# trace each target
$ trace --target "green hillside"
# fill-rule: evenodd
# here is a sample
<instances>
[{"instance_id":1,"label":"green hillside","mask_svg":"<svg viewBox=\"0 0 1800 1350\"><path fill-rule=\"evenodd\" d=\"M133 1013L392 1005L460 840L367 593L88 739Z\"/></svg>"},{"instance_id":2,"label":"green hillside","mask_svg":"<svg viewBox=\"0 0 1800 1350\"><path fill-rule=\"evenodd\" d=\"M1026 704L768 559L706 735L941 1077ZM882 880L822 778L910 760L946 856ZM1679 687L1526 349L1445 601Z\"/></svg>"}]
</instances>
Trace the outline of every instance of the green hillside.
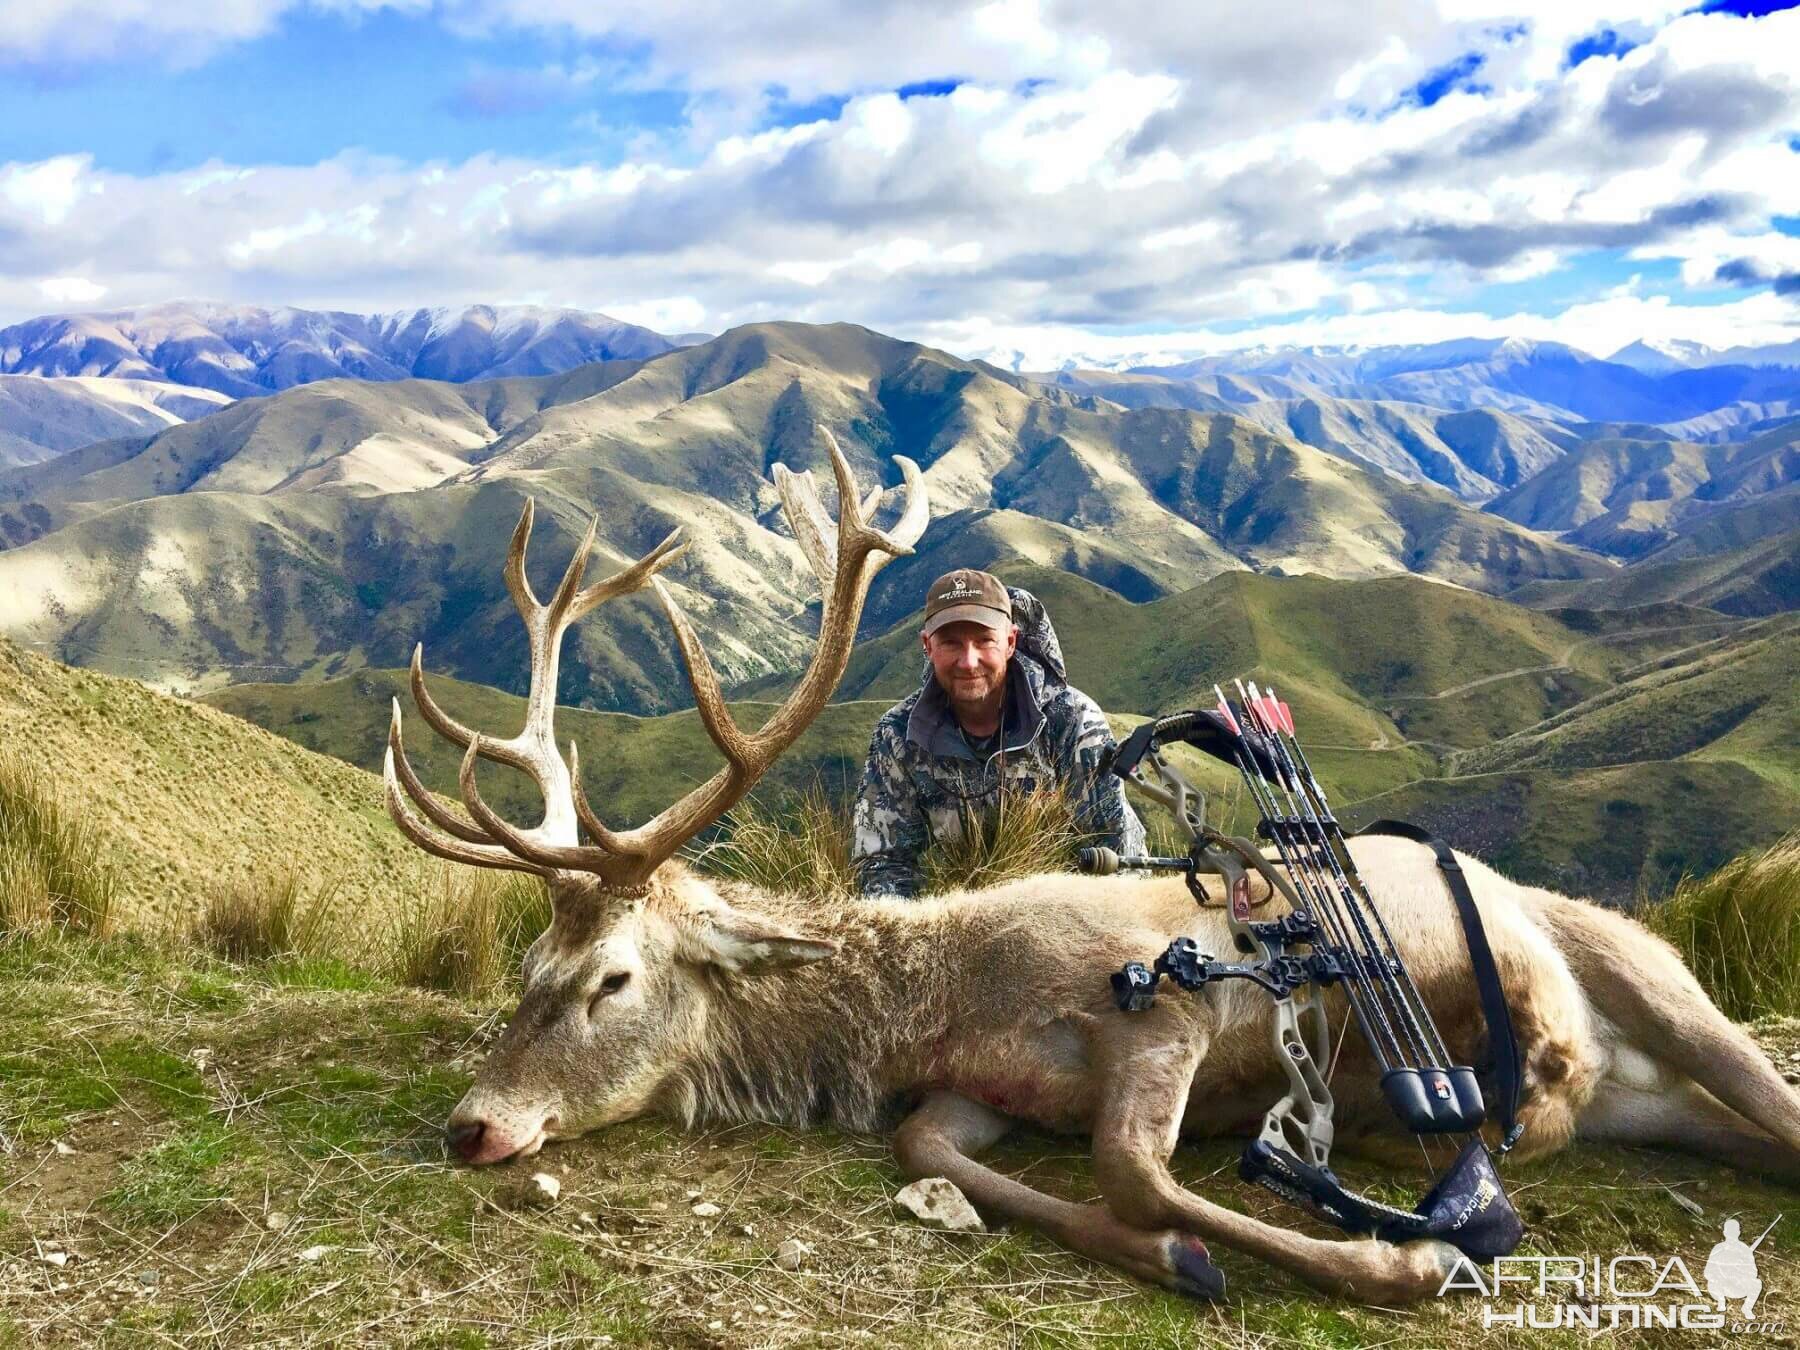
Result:
<instances>
[{"instance_id":1,"label":"green hillside","mask_svg":"<svg viewBox=\"0 0 1800 1350\"><path fill-rule=\"evenodd\" d=\"M1708 871L1745 849L1769 844L1800 819L1800 795L1739 763L1699 756L1590 770L1548 769L1420 781L1349 804L1340 814L1355 824L1386 816L1414 820L1520 880L1609 901L1629 904L1638 894L1665 895L1683 873Z\"/></svg>"},{"instance_id":2,"label":"green hillside","mask_svg":"<svg viewBox=\"0 0 1800 1350\"><path fill-rule=\"evenodd\" d=\"M1413 740L1439 746L1473 746L1523 728L1608 686L1617 669L1645 658L1635 645L1617 649L1624 634L1656 651L1689 643L1692 623L1714 632L1736 621L1674 606L1637 612L1627 620L1571 612L1558 617L1457 588L1404 576L1357 581L1228 573L1180 594L1137 605L1079 577L1009 562L998 573L1043 599L1057 629L1074 682L1111 711L1149 714L1212 701L1211 686L1237 678L1276 682L1319 743L1382 750ZM840 688L840 698L897 698L915 686L922 670L914 619L859 647ZM745 688L764 695L782 682L768 679Z\"/></svg>"},{"instance_id":3,"label":"green hillside","mask_svg":"<svg viewBox=\"0 0 1800 1350\"><path fill-rule=\"evenodd\" d=\"M1211 685L1238 677L1274 683L1291 704L1316 766L1339 802L1415 792L1420 811L1452 810L1458 844L1499 848L1531 880L1583 877L1582 886L1623 897L1654 871L1624 845L1594 854L1606 802L1624 797L1652 813L1641 843L1661 858L1679 854L1696 868L1717 850L1676 836L1654 797L1662 760L1676 753L1695 784L1680 800L1697 831L1717 823L1734 848L1767 841L1766 820L1793 809L1777 776L1758 776L1800 738L1778 704L1736 723L1700 716L1677 743L1646 739L1644 774L1619 783L1585 771L1628 757L1606 749L1548 767L1514 759L1535 736L1568 724L1604 747L1611 699L1624 730L1662 725L1636 702L1686 682L1659 666L1778 669L1783 656L1758 626L1674 604L1629 611L1538 611L1407 576L1355 582L1228 573L1184 593L1137 606L1081 577L1010 562L1000 572L1046 601L1058 629L1074 682L1105 706L1121 732L1144 716L1212 702ZM716 768L718 757L692 711L648 718L565 707L559 714L561 736L579 741L589 792L619 822L639 821ZM923 671L914 619L858 647L838 696L766 779L765 797L820 782L831 792L852 790L878 714L916 687ZM210 693L206 701L319 751L377 770L392 696L412 708L402 671L367 671L314 684L239 686ZM469 724L510 735L523 715L518 696L434 675L429 682L449 711ZM454 796L458 755L408 712L408 744L428 785ZM484 791L515 819L531 819L537 808L530 785L503 770L483 768ZM1531 814L1511 823L1483 755L1499 755L1493 767L1538 785ZM773 680L737 688L739 716L753 724L784 690ZM1196 756L1184 760L1201 785L1231 795L1233 772ZM1551 816L1565 795L1572 818L1602 813L1586 833ZM1754 807L1735 814L1733 797Z\"/></svg>"},{"instance_id":4,"label":"green hillside","mask_svg":"<svg viewBox=\"0 0 1800 1350\"><path fill-rule=\"evenodd\" d=\"M1723 613L1751 617L1800 608L1800 529L1792 528L1743 543L1731 543L1716 550L1702 547L1722 525L1742 523L1741 516L1784 511L1789 521L1800 506L1780 499L1766 507L1760 504L1707 519L1706 526L1692 538L1684 536L1635 565L1611 575L1578 581L1535 582L1508 595L1518 603L1546 607L1622 608L1660 602L1678 602L1711 608Z\"/></svg>"},{"instance_id":5,"label":"green hillside","mask_svg":"<svg viewBox=\"0 0 1800 1350\"><path fill-rule=\"evenodd\" d=\"M158 924L190 919L212 884L293 868L315 880L330 878L371 908L384 908L416 890L424 859L387 820L379 780L333 757L322 755L221 712L153 691L133 681L60 665L0 640L0 746L44 772L111 846L123 886L121 906L126 918Z\"/></svg>"}]
</instances>

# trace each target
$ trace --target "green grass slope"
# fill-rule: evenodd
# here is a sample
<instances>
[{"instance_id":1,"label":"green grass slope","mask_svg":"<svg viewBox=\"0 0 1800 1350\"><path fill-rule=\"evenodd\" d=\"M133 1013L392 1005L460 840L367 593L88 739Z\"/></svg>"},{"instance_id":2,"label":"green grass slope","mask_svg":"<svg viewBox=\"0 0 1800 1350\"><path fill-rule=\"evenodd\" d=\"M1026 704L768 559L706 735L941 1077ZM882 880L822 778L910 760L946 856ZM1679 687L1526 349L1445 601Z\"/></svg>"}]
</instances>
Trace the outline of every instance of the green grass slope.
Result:
<instances>
[{"instance_id":1,"label":"green grass slope","mask_svg":"<svg viewBox=\"0 0 1800 1350\"><path fill-rule=\"evenodd\" d=\"M1153 714L1212 700L1211 685L1237 677L1275 681L1319 743L1381 749L1412 740L1450 746L1474 746L1534 723L1608 685L1615 670L1642 655L1622 656L1613 649L1622 632L1636 629L1657 650L1656 632L1698 622L1715 630L1734 621L1672 606L1638 613L1628 622L1571 613L1560 618L1462 589L1404 576L1357 581L1228 573L1179 594L1137 605L1083 579L1026 564L1005 563L999 574L1038 595L1050 609L1074 682L1112 712ZM921 670L915 619L857 648L839 697L899 697L915 685ZM780 686L771 679L748 687L760 693ZM1672 631L1661 647L1685 644Z\"/></svg>"},{"instance_id":2,"label":"green grass slope","mask_svg":"<svg viewBox=\"0 0 1800 1350\"><path fill-rule=\"evenodd\" d=\"M1800 743L1800 686L1794 675L1800 667L1800 616L1790 613L1651 663L1614 687L1528 730L1452 757L1453 773L1495 772L1517 769L1578 769L1696 756L1740 762L1791 789L1800 792L1800 765L1793 752Z\"/></svg>"},{"instance_id":3,"label":"green grass slope","mask_svg":"<svg viewBox=\"0 0 1800 1350\"><path fill-rule=\"evenodd\" d=\"M1728 614L1755 617L1800 608L1800 529L1790 529L1718 551L1685 552L1683 539L1616 574L1587 580L1531 583L1507 597L1522 604L1544 607L1622 608L1660 602L1677 602L1706 607Z\"/></svg>"},{"instance_id":4,"label":"green grass slope","mask_svg":"<svg viewBox=\"0 0 1800 1350\"><path fill-rule=\"evenodd\" d=\"M1684 873L1708 871L1744 850L1767 845L1800 820L1800 794L1740 763L1695 757L1586 770L1541 769L1422 780L1347 804L1339 813L1355 825L1385 816L1414 820L1522 881L1626 905L1640 894L1665 895Z\"/></svg>"},{"instance_id":5,"label":"green grass slope","mask_svg":"<svg viewBox=\"0 0 1800 1350\"><path fill-rule=\"evenodd\" d=\"M333 757L321 755L223 713L155 692L134 681L68 668L0 640L0 743L44 771L111 843L122 882L121 908L125 918L155 923L189 919L210 885L295 866L303 876L338 879L359 901L378 908L401 899L416 883L419 855L385 817L379 780Z\"/></svg>"}]
</instances>

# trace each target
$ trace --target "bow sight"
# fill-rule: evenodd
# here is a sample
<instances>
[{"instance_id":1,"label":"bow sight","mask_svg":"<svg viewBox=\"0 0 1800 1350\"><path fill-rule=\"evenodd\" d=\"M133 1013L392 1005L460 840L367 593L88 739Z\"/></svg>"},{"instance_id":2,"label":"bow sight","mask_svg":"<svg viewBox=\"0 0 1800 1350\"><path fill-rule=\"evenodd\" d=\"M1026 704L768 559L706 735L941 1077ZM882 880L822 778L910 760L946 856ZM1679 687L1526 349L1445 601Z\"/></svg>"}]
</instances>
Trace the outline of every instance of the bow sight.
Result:
<instances>
[{"instance_id":1,"label":"bow sight","mask_svg":"<svg viewBox=\"0 0 1800 1350\"><path fill-rule=\"evenodd\" d=\"M1398 1241L1434 1235L1479 1258L1511 1253L1523 1231L1478 1131L1488 1112L1476 1071L1454 1061L1380 913L1358 875L1342 829L1297 739L1289 707L1274 694L1238 684L1236 708L1216 687L1217 709L1182 712L1146 723L1119 747L1111 768L1136 789L1169 809L1191 842L1186 857L1121 857L1109 849L1082 850L1081 870L1102 873L1128 869L1181 870L1196 901L1207 903L1201 873L1224 879L1228 925L1241 960L1219 960L1190 937L1176 937L1152 963L1131 962L1112 977L1115 1000L1127 1014L1150 1007L1164 979L1190 993L1222 980L1249 979L1275 999L1274 1044L1290 1085L1242 1156L1241 1175L1342 1228ZM1346 1189L1330 1168L1333 1100L1320 1064L1328 1062L1330 1040L1323 988L1338 987L1378 1067L1383 1096L1407 1129L1419 1135L1470 1134L1454 1162L1415 1211L1399 1209ZM1478 912L1452 852L1417 827L1384 820L1362 832L1401 835L1433 848L1461 918L1487 1026L1505 1151L1517 1140L1519 1061L1503 993ZM1203 796L1162 756L1161 747L1179 740L1237 767L1261 818L1259 833L1273 843L1279 868L1253 843L1207 827ZM1287 901L1289 913L1266 921L1252 919L1251 872Z\"/></svg>"}]
</instances>

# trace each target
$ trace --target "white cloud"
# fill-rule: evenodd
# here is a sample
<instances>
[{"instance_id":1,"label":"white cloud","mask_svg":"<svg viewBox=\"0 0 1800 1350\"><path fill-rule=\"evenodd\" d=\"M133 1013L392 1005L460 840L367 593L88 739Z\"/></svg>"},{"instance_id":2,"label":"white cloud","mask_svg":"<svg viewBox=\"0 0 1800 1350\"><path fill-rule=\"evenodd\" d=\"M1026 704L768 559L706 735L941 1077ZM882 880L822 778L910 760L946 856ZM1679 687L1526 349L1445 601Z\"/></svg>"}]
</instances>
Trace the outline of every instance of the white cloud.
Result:
<instances>
[{"instance_id":1,"label":"white cloud","mask_svg":"<svg viewBox=\"0 0 1800 1350\"><path fill-rule=\"evenodd\" d=\"M34 217L46 226L62 224L84 192L98 193L104 186L89 174L91 156L63 155L33 164L9 164L0 169L0 197L27 217Z\"/></svg>"},{"instance_id":2,"label":"white cloud","mask_svg":"<svg viewBox=\"0 0 1800 1350\"><path fill-rule=\"evenodd\" d=\"M60 305L87 305L95 303L107 293L107 288L84 277L74 276L46 278L38 283L38 290L47 302Z\"/></svg>"},{"instance_id":3,"label":"white cloud","mask_svg":"<svg viewBox=\"0 0 1800 1350\"><path fill-rule=\"evenodd\" d=\"M1785 140L1800 118L1800 86L1781 54L1800 49L1800 10L1753 21L1579 0L1557 5L1446 2L1438 16L1410 2L1196 8L1123 0L1103 8L1062 0L838 6L792 1L751 10L720 0L440 0L445 21L467 26L532 25L618 39L644 55L632 79L689 93L691 120L677 137L636 141L623 162L551 164L491 155L419 165L345 153L311 165L215 163L165 176L109 173L82 155L0 167L0 317L23 317L52 301L44 279L81 279L118 305L184 296L374 309L509 293L604 309L667 328L718 328L758 319L851 320L964 349L1203 351L1238 342L1245 321L1301 342L1491 332L1508 323L1538 337L1560 322L1598 342L1633 324L1765 328L1796 321L1794 302L1761 292L1721 307L1643 293L1605 296L1558 314L1481 315L1481 286L1565 275L1595 249L1675 262L1685 285L1758 287L1793 270L1791 247L1769 216L1800 213L1800 161ZM43 0L30 20L0 16L0 50L52 50L60 26L88 24L93 52L108 49L103 30L224 41L268 30L284 4L231 0L210 19L140 0ZM1636 50L1564 70L1567 44L1608 24L1631 32ZM842 110L795 126L765 126L771 86L793 101L842 94ZM1472 52L1482 58L1472 77L1428 106L1407 91ZM897 85L956 74L966 81L947 96L901 99Z\"/></svg>"}]
</instances>

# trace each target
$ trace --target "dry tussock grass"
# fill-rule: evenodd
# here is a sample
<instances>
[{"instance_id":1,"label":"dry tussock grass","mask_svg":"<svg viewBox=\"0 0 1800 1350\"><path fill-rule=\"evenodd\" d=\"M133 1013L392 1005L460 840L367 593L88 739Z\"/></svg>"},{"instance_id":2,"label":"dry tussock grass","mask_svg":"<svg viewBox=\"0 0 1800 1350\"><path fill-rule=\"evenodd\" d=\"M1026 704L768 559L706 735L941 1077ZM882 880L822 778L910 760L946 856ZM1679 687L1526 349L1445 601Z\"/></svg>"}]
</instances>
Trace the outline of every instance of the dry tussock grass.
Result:
<instances>
[{"instance_id":1,"label":"dry tussock grass","mask_svg":"<svg viewBox=\"0 0 1800 1350\"><path fill-rule=\"evenodd\" d=\"M1800 833L1797 829L1768 848L1741 855L1703 878L1684 877L1666 902L1639 911L1650 927L1675 945L1718 1007L1736 1021L1768 1015L1800 1016Z\"/></svg>"},{"instance_id":2,"label":"dry tussock grass","mask_svg":"<svg viewBox=\"0 0 1800 1350\"><path fill-rule=\"evenodd\" d=\"M774 804L750 799L734 810L721 837L694 851L689 860L702 872L775 891L838 901L856 896L858 888L850 856L852 802L815 786ZM921 859L925 893L984 888L1048 871L1069 870L1086 838L1077 827L1068 800L1055 791L1002 794L996 810L965 812L961 839L929 845Z\"/></svg>"},{"instance_id":3,"label":"dry tussock grass","mask_svg":"<svg viewBox=\"0 0 1800 1350\"><path fill-rule=\"evenodd\" d=\"M0 937L52 927L105 937L114 924L120 879L100 829L61 792L46 771L12 752L0 754Z\"/></svg>"},{"instance_id":4,"label":"dry tussock grass","mask_svg":"<svg viewBox=\"0 0 1800 1350\"><path fill-rule=\"evenodd\" d=\"M340 882L331 879L310 890L303 873L292 865L214 884L190 936L196 944L232 961L243 963L318 955L331 945L330 922Z\"/></svg>"},{"instance_id":5,"label":"dry tussock grass","mask_svg":"<svg viewBox=\"0 0 1800 1350\"><path fill-rule=\"evenodd\" d=\"M527 947L551 922L549 890L538 877L511 872L486 872L459 866L439 866L428 871L412 904L403 906L387 933L386 972L399 984L472 996L489 995L506 985L519 967Z\"/></svg>"}]
</instances>

